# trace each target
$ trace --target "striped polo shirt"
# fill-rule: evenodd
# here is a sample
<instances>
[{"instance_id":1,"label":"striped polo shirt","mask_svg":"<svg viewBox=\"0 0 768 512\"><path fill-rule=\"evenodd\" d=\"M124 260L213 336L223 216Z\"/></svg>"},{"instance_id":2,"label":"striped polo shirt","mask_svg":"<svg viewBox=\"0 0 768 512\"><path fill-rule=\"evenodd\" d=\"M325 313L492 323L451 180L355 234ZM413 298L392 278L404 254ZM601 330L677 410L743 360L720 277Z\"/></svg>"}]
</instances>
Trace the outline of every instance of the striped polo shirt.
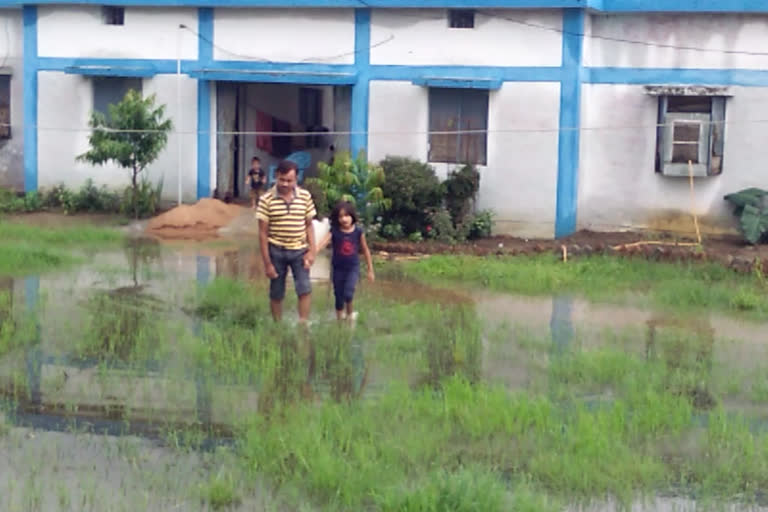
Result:
<instances>
[{"instance_id":1,"label":"striped polo shirt","mask_svg":"<svg viewBox=\"0 0 768 512\"><path fill-rule=\"evenodd\" d=\"M276 187L273 187L261 196L256 213L256 219L268 222L268 243L287 249L303 249L309 246L306 234L306 220L312 220L316 215L316 209L310 193L306 190L299 187L294 188L293 197L290 201L286 201L278 195Z\"/></svg>"}]
</instances>

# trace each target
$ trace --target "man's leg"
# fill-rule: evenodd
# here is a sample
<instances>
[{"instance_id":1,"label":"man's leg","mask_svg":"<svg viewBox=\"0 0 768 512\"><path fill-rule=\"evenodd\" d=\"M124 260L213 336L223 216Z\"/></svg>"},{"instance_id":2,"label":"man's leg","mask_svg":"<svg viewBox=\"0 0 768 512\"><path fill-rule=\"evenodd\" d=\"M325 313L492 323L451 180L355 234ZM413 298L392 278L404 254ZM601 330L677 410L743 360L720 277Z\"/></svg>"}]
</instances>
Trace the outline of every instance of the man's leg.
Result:
<instances>
[{"instance_id":1,"label":"man's leg","mask_svg":"<svg viewBox=\"0 0 768 512\"><path fill-rule=\"evenodd\" d=\"M311 289L310 274L308 269L304 268L303 259L305 251L295 251L295 255L291 260L291 269L294 280L295 290L298 297L298 306L299 322L306 323L309 318L311 306Z\"/></svg>"},{"instance_id":2,"label":"man's leg","mask_svg":"<svg viewBox=\"0 0 768 512\"><path fill-rule=\"evenodd\" d=\"M274 321L279 322L282 318L282 303L285 293L285 284L287 273L288 262L284 251L270 246L269 250L272 263L275 267L278 277L270 281L270 288L269 292L271 313Z\"/></svg>"}]
</instances>

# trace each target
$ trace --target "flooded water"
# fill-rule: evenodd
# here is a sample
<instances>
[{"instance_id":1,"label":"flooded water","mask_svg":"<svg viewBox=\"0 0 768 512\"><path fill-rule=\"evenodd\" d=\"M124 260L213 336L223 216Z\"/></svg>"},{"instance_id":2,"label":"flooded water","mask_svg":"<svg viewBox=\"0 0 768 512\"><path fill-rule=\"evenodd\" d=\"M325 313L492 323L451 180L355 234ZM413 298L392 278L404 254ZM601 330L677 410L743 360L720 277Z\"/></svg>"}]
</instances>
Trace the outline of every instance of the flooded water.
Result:
<instances>
[{"instance_id":1,"label":"flooded water","mask_svg":"<svg viewBox=\"0 0 768 512\"><path fill-rule=\"evenodd\" d=\"M22 510L26 499L75 503L90 503L92 508L71 506L73 510L96 510L113 491L140 495L146 474L131 471L130 456L111 459L106 454L119 451L143 454L144 462L161 474L164 466L207 468L183 474L192 482L210 478L212 463L199 464L209 447L229 445L239 420L265 408L263 384L228 378L195 366L179 348L190 335L199 335L205 327L199 317L190 313L190 298L221 276L247 282L266 297L266 282L257 246L223 241L206 245L139 243L121 249L85 255L87 262L67 271L0 281L0 292L7 291L11 301L0 314L16 316L35 341L0 355L0 398L5 398L4 413L12 425L12 436L0 437L0 460L21 460L29 450L39 450L28 460L43 461L52 457L41 445L55 451L64 490L76 475L113 475L90 490L59 497L51 488L44 492L22 482L46 479L40 472L29 478L0 479L0 494L15 495ZM545 360L570 349L591 350L616 347L647 357L656 357L661 333L678 329L701 344L698 356L746 374L759 374L765 367L767 325L715 314L700 314L688 317L626 306L594 304L574 296L528 297L453 289L437 289L409 282L381 280L360 290L380 300L405 305L418 302L473 305L482 320L484 334L479 363L480 377L520 390L534 384L539 367L521 352L519 340L527 336L547 341ZM345 358L345 383L342 390L334 379L336 371L315 361L311 347L306 354L297 346L298 358L308 358L310 371L300 392L305 400L344 393L364 397L375 393L389 380L403 377L369 349L371 340L353 339ZM319 325L332 319L329 259L321 254L312 271L315 301L312 320ZM177 497L184 493L168 480L160 484L164 491L145 502L141 510L199 510ZM201 434L197 440L175 439L174 443L202 448L180 458L164 450L170 432L195 427ZM759 423L768 421L768 409L737 398L723 402L726 409L747 413ZM660 498L650 506L638 504L637 510L692 510L690 501ZM291 300L292 284L289 279L285 317L295 317ZM135 448L116 447L117 439L130 439ZM78 443L94 434L111 434L120 438L89 437L87 447ZM141 360L131 359L136 344L142 345ZM398 336L387 326L381 326L382 336ZM613 510L609 502L588 510ZM253 322L268 321L266 309ZM246 502L242 510L253 510L254 502ZM116 357L108 361L101 357L105 351ZM109 485L115 479L121 482L114 490Z\"/></svg>"}]
</instances>

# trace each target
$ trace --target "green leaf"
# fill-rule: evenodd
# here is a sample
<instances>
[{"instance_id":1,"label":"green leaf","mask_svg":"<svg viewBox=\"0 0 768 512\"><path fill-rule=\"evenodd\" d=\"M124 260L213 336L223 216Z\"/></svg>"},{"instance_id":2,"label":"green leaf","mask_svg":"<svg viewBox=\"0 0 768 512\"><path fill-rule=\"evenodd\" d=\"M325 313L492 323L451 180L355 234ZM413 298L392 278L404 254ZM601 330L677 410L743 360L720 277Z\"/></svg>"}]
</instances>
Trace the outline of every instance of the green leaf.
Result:
<instances>
[{"instance_id":1,"label":"green leaf","mask_svg":"<svg viewBox=\"0 0 768 512\"><path fill-rule=\"evenodd\" d=\"M737 207L742 208L748 205L759 206L760 202L763 197L768 195L768 191L752 187L753 188L748 188L735 193L729 194L724 196L724 199L732 203Z\"/></svg>"},{"instance_id":2,"label":"green leaf","mask_svg":"<svg viewBox=\"0 0 768 512\"><path fill-rule=\"evenodd\" d=\"M768 211L762 211L757 207L747 203L744 208L740 218L740 222L743 234L748 241L752 244L757 244L768 231Z\"/></svg>"}]
</instances>

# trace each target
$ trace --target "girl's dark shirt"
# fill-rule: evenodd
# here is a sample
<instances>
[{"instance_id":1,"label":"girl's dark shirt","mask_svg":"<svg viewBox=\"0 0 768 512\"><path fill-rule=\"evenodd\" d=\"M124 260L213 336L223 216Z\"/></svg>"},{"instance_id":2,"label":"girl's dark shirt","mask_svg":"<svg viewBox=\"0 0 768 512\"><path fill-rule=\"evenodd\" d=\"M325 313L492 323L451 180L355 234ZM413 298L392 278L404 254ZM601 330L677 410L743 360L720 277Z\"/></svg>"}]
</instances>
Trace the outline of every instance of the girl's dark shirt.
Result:
<instances>
[{"instance_id":1,"label":"girl's dark shirt","mask_svg":"<svg viewBox=\"0 0 768 512\"><path fill-rule=\"evenodd\" d=\"M362 235L362 229L356 225L354 229L351 233L346 233L337 228L331 228L331 234L332 256L332 264L334 268L349 269L359 266L359 257L360 243Z\"/></svg>"}]
</instances>

